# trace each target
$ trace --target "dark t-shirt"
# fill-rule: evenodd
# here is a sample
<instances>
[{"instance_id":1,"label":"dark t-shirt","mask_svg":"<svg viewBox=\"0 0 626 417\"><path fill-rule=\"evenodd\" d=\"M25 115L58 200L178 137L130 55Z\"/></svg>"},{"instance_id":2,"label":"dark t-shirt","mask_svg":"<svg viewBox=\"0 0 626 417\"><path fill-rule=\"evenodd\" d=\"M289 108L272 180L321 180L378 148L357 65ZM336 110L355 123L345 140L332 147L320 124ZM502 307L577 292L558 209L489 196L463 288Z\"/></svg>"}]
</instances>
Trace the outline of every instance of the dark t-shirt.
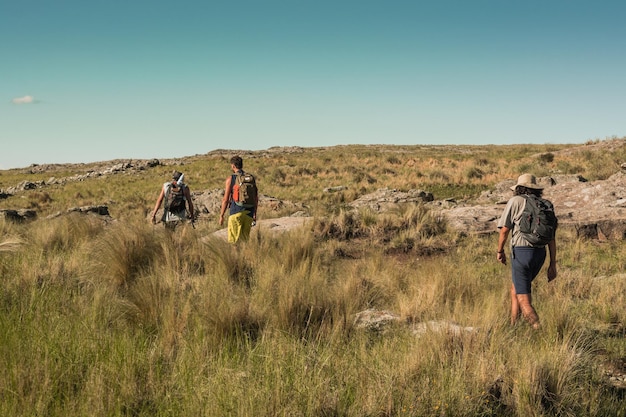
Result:
<instances>
[{"instance_id":1,"label":"dark t-shirt","mask_svg":"<svg viewBox=\"0 0 626 417\"><path fill-rule=\"evenodd\" d=\"M230 205L230 209L229 213L232 215L245 211L249 213L246 213L249 217L254 218L255 207L243 207L238 205L234 203L233 198L233 189L235 184L236 178L236 174L231 175L231 190Z\"/></svg>"}]
</instances>

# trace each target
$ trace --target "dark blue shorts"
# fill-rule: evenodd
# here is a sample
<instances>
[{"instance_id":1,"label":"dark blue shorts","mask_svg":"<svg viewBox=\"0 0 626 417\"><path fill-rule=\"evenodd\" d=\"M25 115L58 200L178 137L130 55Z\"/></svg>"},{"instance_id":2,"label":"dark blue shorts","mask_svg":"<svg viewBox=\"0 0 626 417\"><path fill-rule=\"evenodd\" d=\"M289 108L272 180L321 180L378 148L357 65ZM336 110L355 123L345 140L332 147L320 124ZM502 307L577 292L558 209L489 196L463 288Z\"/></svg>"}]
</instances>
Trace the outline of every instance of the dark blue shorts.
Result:
<instances>
[{"instance_id":1,"label":"dark blue shorts","mask_svg":"<svg viewBox=\"0 0 626 417\"><path fill-rule=\"evenodd\" d=\"M531 294L531 284L540 271L546 259L546 251L545 247L535 248L537 247L529 247L517 246L512 248L512 279L516 294Z\"/></svg>"}]
</instances>

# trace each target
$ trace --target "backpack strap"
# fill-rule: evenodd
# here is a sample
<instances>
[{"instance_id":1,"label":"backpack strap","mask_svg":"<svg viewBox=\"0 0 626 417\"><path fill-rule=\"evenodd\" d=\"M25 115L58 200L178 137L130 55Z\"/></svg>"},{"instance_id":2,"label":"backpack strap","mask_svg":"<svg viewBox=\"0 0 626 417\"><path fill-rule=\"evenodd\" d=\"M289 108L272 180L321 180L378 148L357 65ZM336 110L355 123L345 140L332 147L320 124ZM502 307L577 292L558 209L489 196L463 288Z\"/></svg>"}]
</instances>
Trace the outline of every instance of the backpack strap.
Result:
<instances>
[{"instance_id":1,"label":"backpack strap","mask_svg":"<svg viewBox=\"0 0 626 417\"><path fill-rule=\"evenodd\" d=\"M230 197L230 202L234 202L233 191L234 191L234 187L236 183L237 176L239 175L243 175L244 173L243 168L236 173L231 174L231 181L230 188L231 192Z\"/></svg>"},{"instance_id":2,"label":"backpack strap","mask_svg":"<svg viewBox=\"0 0 626 417\"><path fill-rule=\"evenodd\" d=\"M172 184L170 182L166 182L163 184L164 198L164 206L165 210L169 210L169 202L168 204L169 193L171 192L171 188Z\"/></svg>"}]
</instances>

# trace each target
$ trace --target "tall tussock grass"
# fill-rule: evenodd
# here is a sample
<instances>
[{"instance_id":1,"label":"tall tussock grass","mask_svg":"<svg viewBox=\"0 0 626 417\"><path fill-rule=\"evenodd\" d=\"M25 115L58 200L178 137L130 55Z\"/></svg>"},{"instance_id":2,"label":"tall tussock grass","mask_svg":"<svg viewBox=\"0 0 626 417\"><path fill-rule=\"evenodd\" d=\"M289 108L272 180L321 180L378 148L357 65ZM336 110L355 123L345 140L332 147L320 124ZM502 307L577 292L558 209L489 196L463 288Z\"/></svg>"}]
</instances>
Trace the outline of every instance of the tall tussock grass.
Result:
<instances>
[{"instance_id":1,"label":"tall tussock grass","mask_svg":"<svg viewBox=\"0 0 626 417\"><path fill-rule=\"evenodd\" d=\"M548 284L544 269L533 285L533 300L544 326L539 332L522 322L509 325L510 269L495 261L496 236L459 235L420 204L387 212L342 209L315 219L311 226L276 235L264 229L254 232L249 241L233 245L190 226L170 230L131 218L106 224L87 216L64 216L17 225L0 221L0 407L0 415L23 416L278 416L626 416L623 388L611 384L603 371L607 365L617 366L626 355L624 332L626 285L623 275L626 250L623 242L590 242L565 229L559 232L559 278ZM395 320L378 328L361 327L355 318L365 310L390 314ZM335 175L312 163L302 175ZM399 170L404 158L390 156L387 161ZM481 163L481 170L487 175L489 163Z\"/></svg>"},{"instance_id":2,"label":"tall tussock grass","mask_svg":"<svg viewBox=\"0 0 626 417\"><path fill-rule=\"evenodd\" d=\"M14 222L9 220L5 217L0 217L0 242L4 248L3 251L10 252L19 247L25 241L24 237L28 229L23 222Z\"/></svg>"},{"instance_id":3,"label":"tall tussock grass","mask_svg":"<svg viewBox=\"0 0 626 417\"><path fill-rule=\"evenodd\" d=\"M434 214L422 204L406 204L397 209L390 212L378 213L368 208L363 208L356 210L341 210L337 213L329 217L317 218L313 226L313 233L319 239L328 239L342 241L362 240L369 244L382 245L388 253L401 252L434 253L440 251L445 251L449 245L450 239L446 234L447 228L446 221L440 216Z\"/></svg>"},{"instance_id":4,"label":"tall tussock grass","mask_svg":"<svg viewBox=\"0 0 626 417\"><path fill-rule=\"evenodd\" d=\"M164 260L167 253L175 253L175 249L170 246L171 252L164 246L168 244L164 237L166 231L154 228L144 223L135 223L131 224L116 224L104 231L100 237L92 241L90 246L87 250L92 261L86 272L85 280L105 280L116 286L127 287L139 276L144 273L159 259Z\"/></svg>"}]
</instances>

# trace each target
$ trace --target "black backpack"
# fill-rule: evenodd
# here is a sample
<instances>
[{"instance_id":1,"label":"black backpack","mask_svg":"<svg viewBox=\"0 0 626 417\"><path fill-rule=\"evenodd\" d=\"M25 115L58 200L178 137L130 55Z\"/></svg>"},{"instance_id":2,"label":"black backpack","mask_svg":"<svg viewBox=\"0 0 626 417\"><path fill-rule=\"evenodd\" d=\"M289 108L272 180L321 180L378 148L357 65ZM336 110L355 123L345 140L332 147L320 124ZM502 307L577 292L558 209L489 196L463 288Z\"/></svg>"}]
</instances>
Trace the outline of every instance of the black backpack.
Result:
<instances>
[{"instance_id":1,"label":"black backpack","mask_svg":"<svg viewBox=\"0 0 626 417\"><path fill-rule=\"evenodd\" d=\"M533 246L544 246L554 239L558 224L558 220L555 214L553 206L551 202L542 198L532 195L521 195L525 198L526 202L520 223L520 230L524 239Z\"/></svg>"},{"instance_id":2,"label":"black backpack","mask_svg":"<svg viewBox=\"0 0 626 417\"><path fill-rule=\"evenodd\" d=\"M165 207L166 210L172 213L179 213L186 210L186 198L184 192L185 184L176 185L168 182L169 186L167 190L166 188Z\"/></svg>"}]
</instances>

